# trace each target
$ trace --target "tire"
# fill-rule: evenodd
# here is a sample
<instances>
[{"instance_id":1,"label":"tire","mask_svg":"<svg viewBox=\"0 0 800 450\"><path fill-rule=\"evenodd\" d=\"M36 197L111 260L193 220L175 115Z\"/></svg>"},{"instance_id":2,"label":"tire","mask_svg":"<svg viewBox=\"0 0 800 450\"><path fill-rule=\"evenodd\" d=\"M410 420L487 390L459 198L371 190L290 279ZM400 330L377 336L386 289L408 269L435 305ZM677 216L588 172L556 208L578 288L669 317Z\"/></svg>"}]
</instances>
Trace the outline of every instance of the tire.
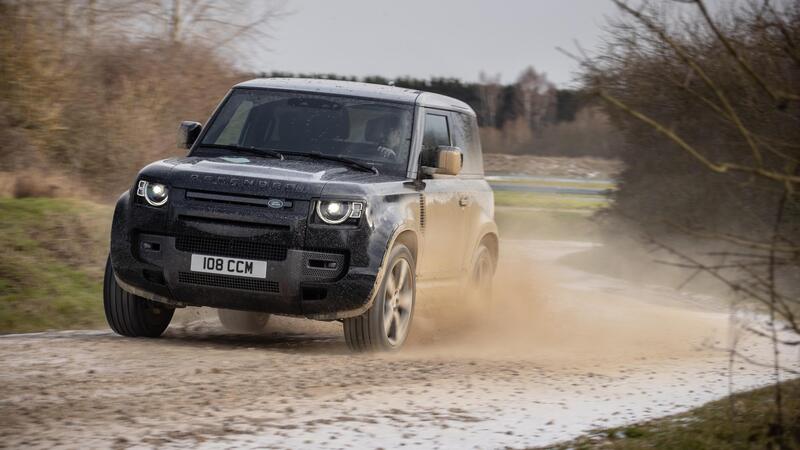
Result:
<instances>
[{"instance_id":1,"label":"tire","mask_svg":"<svg viewBox=\"0 0 800 450\"><path fill-rule=\"evenodd\" d=\"M496 265L493 254L486 244L482 242L477 249L473 258L473 263L472 268L469 274L469 279L467 284L468 288L466 295L467 304L465 309L470 319L483 319L490 311L492 303L493 279L495 271Z\"/></svg>"},{"instance_id":2,"label":"tire","mask_svg":"<svg viewBox=\"0 0 800 450\"><path fill-rule=\"evenodd\" d=\"M345 340L350 349L357 352L378 351L391 351L399 349L407 339L413 318L416 291L415 261L409 249L404 244L396 244L392 249L387 259L386 272L372 306L361 316L345 319L343 325Z\"/></svg>"},{"instance_id":3,"label":"tire","mask_svg":"<svg viewBox=\"0 0 800 450\"><path fill-rule=\"evenodd\" d=\"M148 337L153 338L161 336L168 326L174 313L174 309L167 306L126 292L117 284L109 256L106 264L104 280L104 293L103 297L105 314L107 321L112 330L118 334L129 337Z\"/></svg>"},{"instance_id":4,"label":"tire","mask_svg":"<svg viewBox=\"0 0 800 450\"><path fill-rule=\"evenodd\" d=\"M218 309L218 316L221 323L226 330L239 333L258 333L264 330L269 320L270 315L266 313L253 312L223 309Z\"/></svg>"}]
</instances>

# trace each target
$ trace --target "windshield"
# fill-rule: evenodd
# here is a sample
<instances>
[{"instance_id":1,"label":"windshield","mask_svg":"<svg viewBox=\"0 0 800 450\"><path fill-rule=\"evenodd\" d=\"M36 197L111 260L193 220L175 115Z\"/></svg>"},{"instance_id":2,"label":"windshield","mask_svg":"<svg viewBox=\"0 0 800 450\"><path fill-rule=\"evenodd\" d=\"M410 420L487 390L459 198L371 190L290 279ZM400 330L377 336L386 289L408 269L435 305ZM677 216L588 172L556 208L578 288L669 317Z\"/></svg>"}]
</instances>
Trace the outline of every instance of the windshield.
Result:
<instances>
[{"instance_id":1,"label":"windshield","mask_svg":"<svg viewBox=\"0 0 800 450\"><path fill-rule=\"evenodd\" d=\"M402 176L406 175L412 132L413 106L362 98L257 89L234 89L211 124L200 145L227 146L276 150L288 156L294 153L317 153L354 160L377 168L380 172Z\"/></svg>"}]
</instances>

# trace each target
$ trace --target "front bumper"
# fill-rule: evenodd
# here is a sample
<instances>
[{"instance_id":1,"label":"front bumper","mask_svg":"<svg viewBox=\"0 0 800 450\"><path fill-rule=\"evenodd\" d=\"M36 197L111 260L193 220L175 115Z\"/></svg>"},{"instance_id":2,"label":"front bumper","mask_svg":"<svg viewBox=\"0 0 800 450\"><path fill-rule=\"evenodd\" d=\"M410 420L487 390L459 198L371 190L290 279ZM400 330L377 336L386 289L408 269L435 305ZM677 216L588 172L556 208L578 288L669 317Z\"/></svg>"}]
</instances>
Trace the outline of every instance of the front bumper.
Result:
<instances>
[{"instance_id":1,"label":"front bumper","mask_svg":"<svg viewBox=\"0 0 800 450\"><path fill-rule=\"evenodd\" d=\"M219 226L192 228L181 218L192 211L188 204L178 205L180 214L170 211L167 219L153 220L151 209L131 204L126 194L118 203L112 228L111 259L117 280L123 288L143 297L180 306L204 306L291 315L322 319L335 319L359 315L369 307L379 268L374 264L359 265L359 255L352 253L353 239L366 237L362 233L347 240L347 234L338 233L338 238L326 237L325 246L315 245L311 248L303 248L301 240L276 235L264 227L231 225L223 233ZM267 261L267 278L258 279L190 271L191 254L197 254ZM307 231L284 224L291 234Z\"/></svg>"}]
</instances>

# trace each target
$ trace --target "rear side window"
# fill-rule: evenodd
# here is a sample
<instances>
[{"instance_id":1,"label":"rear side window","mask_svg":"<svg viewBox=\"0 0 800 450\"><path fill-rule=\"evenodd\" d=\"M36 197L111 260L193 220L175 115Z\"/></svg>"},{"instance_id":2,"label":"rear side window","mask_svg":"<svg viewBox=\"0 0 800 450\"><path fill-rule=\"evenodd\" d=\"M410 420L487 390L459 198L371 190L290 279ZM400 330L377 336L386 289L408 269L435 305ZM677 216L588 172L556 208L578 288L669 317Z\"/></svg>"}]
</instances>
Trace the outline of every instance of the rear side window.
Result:
<instances>
[{"instance_id":1,"label":"rear side window","mask_svg":"<svg viewBox=\"0 0 800 450\"><path fill-rule=\"evenodd\" d=\"M426 114L423 141L422 145L423 150L434 149L439 146L451 146L448 123L448 119L446 115L430 114Z\"/></svg>"},{"instance_id":2,"label":"rear side window","mask_svg":"<svg viewBox=\"0 0 800 450\"><path fill-rule=\"evenodd\" d=\"M460 148L463 154L463 165L461 174L468 175L483 175L483 166L482 153L477 122L475 118L469 115L461 113L453 113L453 127L454 145Z\"/></svg>"}]
</instances>

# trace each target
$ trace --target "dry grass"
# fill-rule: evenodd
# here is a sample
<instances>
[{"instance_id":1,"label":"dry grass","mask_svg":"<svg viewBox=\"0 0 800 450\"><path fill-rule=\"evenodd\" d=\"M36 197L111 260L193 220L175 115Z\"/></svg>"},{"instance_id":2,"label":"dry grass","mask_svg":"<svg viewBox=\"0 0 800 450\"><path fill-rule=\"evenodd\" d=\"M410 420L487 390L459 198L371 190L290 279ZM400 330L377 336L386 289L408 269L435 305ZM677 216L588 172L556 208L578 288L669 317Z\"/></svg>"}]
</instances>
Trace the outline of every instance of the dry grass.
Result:
<instances>
[{"instance_id":1,"label":"dry grass","mask_svg":"<svg viewBox=\"0 0 800 450\"><path fill-rule=\"evenodd\" d=\"M107 250L111 211L111 207L71 199L24 198L20 199L0 199L0 245L4 250L4 257L0 259L0 333L96 327L103 323L101 288L103 268Z\"/></svg>"},{"instance_id":2,"label":"dry grass","mask_svg":"<svg viewBox=\"0 0 800 450\"><path fill-rule=\"evenodd\" d=\"M15 172L0 172L0 197L23 198L61 198L74 196L86 188L67 176L53 171L49 171L33 168L35 169L25 169Z\"/></svg>"}]
</instances>

